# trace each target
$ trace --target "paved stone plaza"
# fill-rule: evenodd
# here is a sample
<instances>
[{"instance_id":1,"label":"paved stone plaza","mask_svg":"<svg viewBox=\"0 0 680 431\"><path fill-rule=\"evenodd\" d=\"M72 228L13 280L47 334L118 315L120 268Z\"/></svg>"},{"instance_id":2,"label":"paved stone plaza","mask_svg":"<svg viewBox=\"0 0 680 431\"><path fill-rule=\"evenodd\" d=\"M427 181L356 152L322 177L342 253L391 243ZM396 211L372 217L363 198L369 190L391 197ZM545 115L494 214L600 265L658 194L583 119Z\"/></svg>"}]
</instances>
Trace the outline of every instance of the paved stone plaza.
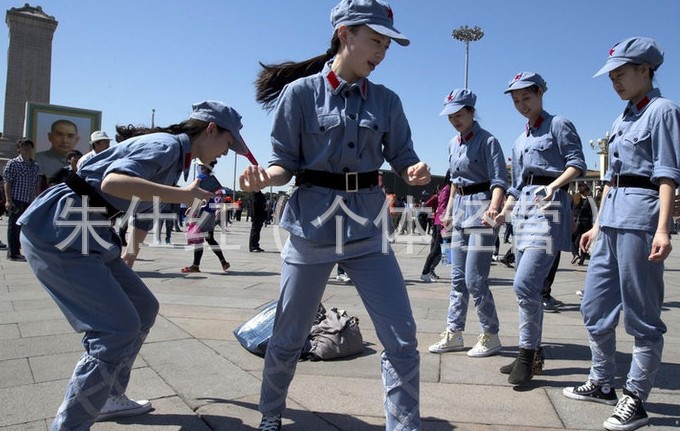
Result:
<instances>
[{"instance_id":1,"label":"paved stone plaza","mask_svg":"<svg viewBox=\"0 0 680 431\"><path fill-rule=\"evenodd\" d=\"M159 317L137 360L128 395L153 400L154 411L146 415L93 425L95 431L139 430L144 431L243 431L256 429L260 418L257 407L263 361L242 348L231 333L233 329L278 295L280 260L276 244L287 236L270 226L263 229L262 254L247 252L249 223L239 221L227 230L225 253L233 268L227 275L221 272L217 258L206 249L199 274L182 275L179 269L192 263L192 253L185 248L185 233L173 233L174 246L144 246L135 268L161 302ZM400 239L394 244L407 284L418 326L421 357L421 413L426 431L487 430L600 429L613 407L563 398L562 388L584 382L588 371L590 354L575 292L583 287L586 268L570 264L570 256L563 256L552 294L566 304L561 312L544 315L545 371L526 389L513 388L497 369L512 360L517 351L517 310L512 289L513 270L501 264L492 265L491 282L501 322L502 355L485 358L468 358L464 352L435 355L426 351L444 329L449 289L448 267L439 267L440 282L425 285L418 279L429 245ZM65 385L81 352L80 335L74 333L50 297L38 283L26 263L8 262L2 254L0 267L0 431L46 431L62 399ZM384 427L378 342L367 314L352 285L337 284L333 273L326 292L323 305L344 309L360 318L360 325L367 347L362 357L331 362L301 362L290 390L283 429L302 431L381 431ZM680 250L674 251L667 263L664 320L668 327L662 366L646 408L656 431L680 428L680 287ZM620 377L624 378L630 359L632 340L619 325ZM471 347L476 341L479 329L474 309L469 311L465 343ZM5 240L6 218L0 222L0 237Z\"/></svg>"}]
</instances>

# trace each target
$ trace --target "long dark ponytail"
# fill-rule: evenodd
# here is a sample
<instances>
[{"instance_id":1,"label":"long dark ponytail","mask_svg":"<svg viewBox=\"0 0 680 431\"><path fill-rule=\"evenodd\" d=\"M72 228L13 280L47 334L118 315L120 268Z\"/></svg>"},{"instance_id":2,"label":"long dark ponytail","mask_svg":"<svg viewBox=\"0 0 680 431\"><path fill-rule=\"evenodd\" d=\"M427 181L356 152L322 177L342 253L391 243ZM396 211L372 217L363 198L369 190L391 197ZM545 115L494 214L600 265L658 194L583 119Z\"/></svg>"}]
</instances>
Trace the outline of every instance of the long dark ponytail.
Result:
<instances>
[{"instance_id":1,"label":"long dark ponytail","mask_svg":"<svg viewBox=\"0 0 680 431\"><path fill-rule=\"evenodd\" d=\"M277 64L267 64L259 63L262 68L255 82L256 90L256 101L262 105L264 109L271 110L274 106L277 99L285 85L297 79L317 73L321 71L326 63L338 53L340 46L340 40L336 31L333 36L331 42L331 46L324 54L299 62L288 61Z\"/></svg>"}]
</instances>

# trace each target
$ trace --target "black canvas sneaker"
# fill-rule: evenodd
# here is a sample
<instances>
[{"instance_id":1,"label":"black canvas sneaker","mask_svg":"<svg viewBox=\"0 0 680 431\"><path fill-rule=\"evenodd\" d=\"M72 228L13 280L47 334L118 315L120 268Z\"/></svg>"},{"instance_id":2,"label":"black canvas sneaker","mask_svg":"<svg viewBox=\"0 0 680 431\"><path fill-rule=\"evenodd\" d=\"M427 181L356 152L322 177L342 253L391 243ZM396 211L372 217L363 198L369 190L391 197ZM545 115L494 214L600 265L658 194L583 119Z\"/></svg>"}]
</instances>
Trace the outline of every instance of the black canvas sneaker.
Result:
<instances>
[{"instance_id":1,"label":"black canvas sneaker","mask_svg":"<svg viewBox=\"0 0 680 431\"><path fill-rule=\"evenodd\" d=\"M596 402L604 404L613 405L617 404L617 397L614 389L609 384L597 385L588 380L585 384L577 387L568 387L563 389L563 395L569 398L579 400Z\"/></svg>"},{"instance_id":2,"label":"black canvas sneaker","mask_svg":"<svg viewBox=\"0 0 680 431\"><path fill-rule=\"evenodd\" d=\"M603 423L603 427L607 430L616 431L625 431L634 430L646 425L649 423L649 418L643 406L642 400L635 396L624 388L624 395L619 399L612 415Z\"/></svg>"}]
</instances>

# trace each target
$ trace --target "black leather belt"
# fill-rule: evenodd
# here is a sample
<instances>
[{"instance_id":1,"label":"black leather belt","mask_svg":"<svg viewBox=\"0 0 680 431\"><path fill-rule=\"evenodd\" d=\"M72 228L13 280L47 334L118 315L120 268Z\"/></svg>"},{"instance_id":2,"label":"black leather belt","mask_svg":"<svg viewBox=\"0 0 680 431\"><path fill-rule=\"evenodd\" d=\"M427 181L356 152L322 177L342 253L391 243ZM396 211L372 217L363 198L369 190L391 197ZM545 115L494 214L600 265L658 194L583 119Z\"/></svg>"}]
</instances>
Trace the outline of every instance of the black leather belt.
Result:
<instances>
[{"instance_id":1,"label":"black leather belt","mask_svg":"<svg viewBox=\"0 0 680 431\"><path fill-rule=\"evenodd\" d=\"M633 175L622 175L614 174L612 180L607 183L611 188L624 187L643 188L652 190L659 191L659 187L651 182L649 178L641 176Z\"/></svg>"},{"instance_id":2,"label":"black leather belt","mask_svg":"<svg viewBox=\"0 0 680 431\"><path fill-rule=\"evenodd\" d=\"M337 190L343 190L347 192L355 192L361 189L368 188L379 185L379 171L375 171L359 173L355 172L339 173L339 174L322 171L310 170L304 170L297 173L295 183L296 186L316 186L329 188Z\"/></svg>"},{"instance_id":3,"label":"black leather belt","mask_svg":"<svg viewBox=\"0 0 680 431\"><path fill-rule=\"evenodd\" d=\"M462 187L458 186L454 186L456 193L460 195L469 195L481 192L488 191L490 187L491 183L489 182L483 182L485 183L480 183Z\"/></svg>"},{"instance_id":4,"label":"black leather belt","mask_svg":"<svg viewBox=\"0 0 680 431\"><path fill-rule=\"evenodd\" d=\"M107 219L111 220L117 217L123 213L108 202L83 178L78 175L73 171L70 171L64 180L64 182L72 191L81 196L88 196L89 200L89 207L94 208L106 208L106 215Z\"/></svg>"},{"instance_id":5,"label":"black leather belt","mask_svg":"<svg viewBox=\"0 0 680 431\"><path fill-rule=\"evenodd\" d=\"M547 186L551 184L557 177L543 176L538 176L531 175L523 177L524 185L538 185ZM567 192L569 188L569 183L559 188Z\"/></svg>"}]
</instances>

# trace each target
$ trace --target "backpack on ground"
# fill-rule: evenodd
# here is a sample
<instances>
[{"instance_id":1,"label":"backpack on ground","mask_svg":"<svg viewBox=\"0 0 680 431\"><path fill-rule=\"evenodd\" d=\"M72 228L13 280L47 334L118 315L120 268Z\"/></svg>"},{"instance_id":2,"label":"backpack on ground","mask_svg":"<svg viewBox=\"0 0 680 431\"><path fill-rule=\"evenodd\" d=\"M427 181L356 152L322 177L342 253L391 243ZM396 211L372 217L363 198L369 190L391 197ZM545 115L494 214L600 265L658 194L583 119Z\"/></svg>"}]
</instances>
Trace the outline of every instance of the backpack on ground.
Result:
<instances>
[{"instance_id":1,"label":"backpack on ground","mask_svg":"<svg viewBox=\"0 0 680 431\"><path fill-rule=\"evenodd\" d=\"M301 359L315 361L337 359L356 355L364 351L363 339L359 327L359 318L351 317L343 310L339 310L334 307L327 311L321 303L318 308L316 317L307 341L301 352ZM254 316L236 328L233 333L242 346L251 353L263 357L272 334L276 310L277 301L272 301Z\"/></svg>"}]
</instances>

